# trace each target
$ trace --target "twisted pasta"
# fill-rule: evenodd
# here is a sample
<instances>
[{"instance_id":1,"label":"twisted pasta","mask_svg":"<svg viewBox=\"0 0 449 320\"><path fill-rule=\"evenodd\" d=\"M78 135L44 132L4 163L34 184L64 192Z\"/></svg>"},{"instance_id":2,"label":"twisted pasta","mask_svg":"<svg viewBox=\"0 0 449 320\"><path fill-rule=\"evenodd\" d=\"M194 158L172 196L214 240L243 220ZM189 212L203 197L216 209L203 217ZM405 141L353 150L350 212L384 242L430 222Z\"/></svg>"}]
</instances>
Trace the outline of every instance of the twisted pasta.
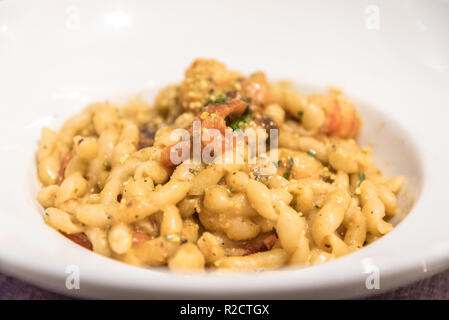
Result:
<instances>
[{"instance_id":1,"label":"twisted pasta","mask_svg":"<svg viewBox=\"0 0 449 320\"><path fill-rule=\"evenodd\" d=\"M389 219L399 213L397 197L406 180L401 176L388 179L375 167L370 148L360 147L356 141L362 123L354 104L346 98L340 90L332 89L326 94L304 95L286 81L270 83L261 71L247 76L228 69L216 60L197 59L188 69L182 83L160 90L153 106L133 98L122 107L106 101L91 104L64 124L59 131L43 129L37 153L37 172L42 188L36 197L45 210L45 222L72 240L99 254L141 267L166 266L177 272L210 269L216 270L255 271L275 269L285 266L309 266L329 261L363 247L394 229ZM180 157L182 163L174 163L169 157L185 148L189 153ZM195 150L202 154L207 150L211 162L196 159ZM199 139L190 136L195 130L195 121L200 124ZM183 136L174 135L180 129L190 138L177 144ZM252 131L262 133L256 136L241 134ZM280 139L271 141L271 135Z\"/></svg>"}]
</instances>

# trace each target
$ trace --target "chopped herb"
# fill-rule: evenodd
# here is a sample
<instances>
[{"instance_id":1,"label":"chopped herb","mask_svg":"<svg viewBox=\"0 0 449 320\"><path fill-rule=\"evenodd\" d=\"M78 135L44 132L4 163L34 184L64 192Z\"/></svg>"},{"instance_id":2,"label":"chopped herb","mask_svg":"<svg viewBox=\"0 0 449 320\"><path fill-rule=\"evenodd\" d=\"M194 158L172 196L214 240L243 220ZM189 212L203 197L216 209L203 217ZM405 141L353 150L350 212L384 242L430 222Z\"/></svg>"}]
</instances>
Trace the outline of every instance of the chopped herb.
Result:
<instances>
[{"instance_id":1,"label":"chopped herb","mask_svg":"<svg viewBox=\"0 0 449 320\"><path fill-rule=\"evenodd\" d=\"M359 186L366 178L365 173L361 172L358 174L359 180Z\"/></svg>"},{"instance_id":2,"label":"chopped herb","mask_svg":"<svg viewBox=\"0 0 449 320\"><path fill-rule=\"evenodd\" d=\"M219 104L229 104L229 102L227 98L223 96L219 97L214 100L211 100L206 103L206 106L210 105Z\"/></svg>"},{"instance_id":3,"label":"chopped herb","mask_svg":"<svg viewBox=\"0 0 449 320\"><path fill-rule=\"evenodd\" d=\"M321 209L321 206L317 205L315 205L315 208L320 209Z\"/></svg>"},{"instance_id":4,"label":"chopped herb","mask_svg":"<svg viewBox=\"0 0 449 320\"><path fill-rule=\"evenodd\" d=\"M203 192L204 197L207 193L207 189L206 188Z\"/></svg>"},{"instance_id":5,"label":"chopped herb","mask_svg":"<svg viewBox=\"0 0 449 320\"><path fill-rule=\"evenodd\" d=\"M104 160L103 165L104 169L108 171L111 169L109 162L105 161Z\"/></svg>"},{"instance_id":6,"label":"chopped herb","mask_svg":"<svg viewBox=\"0 0 449 320\"><path fill-rule=\"evenodd\" d=\"M239 118L239 119L230 124L229 128L230 127L233 131L235 131L242 128L245 124L249 124L251 120L248 118Z\"/></svg>"},{"instance_id":7,"label":"chopped herb","mask_svg":"<svg viewBox=\"0 0 449 320\"><path fill-rule=\"evenodd\" d=\"M288 180L290 177L294 162L292 157L291 159L290 157L289 165L287 169L284 173L284 175L283 173L284 178Z\"/></svg>"},{"instance_id":8,"label":"chopped herb","mask_svg":"<svg viewBox=\"0 0 449 320\"><path fill-rule=\"evenodd\" d=\"M332 176L320 176L320 178L322 178L324 182L326 182L330 184L333 184L335 181L335 175L330 175Z\"/></svg>"},{"instance_id":9,"label":"chopped herb","mask_svg":"<svg viewBox=\"0 0 449 320\"><path fill-rule=\"evenodd\" d=\"M248 116L253 114L254 113L252 109L251 108L251 98L242 98L241 100L247 103L248 105L248 106L243 114L244 116Z\"/></svg>"},{"instance_id":10,"label":"chopped herb","mask_svg":"<svg viewBox=\"0 0 449 320\"><path fill-rule=\"evenodd\" d=\"M74 191L74 193L77 193L78 192L78 188L75 188Z\"/></svg>"},{"instance_id":11,"label":"chopped herb","mask_svg":"<svg viewBox=\"0 0 449 320\"><path fill-rule=\"evenodd\" d=\"M251 104L251 98L246 97L239 99L245 102L249 105Z\"/></svg>"},{"instance_id":12,"label":"chopped herb","mask_svg":"<svg viewBox=\"0 0 449 320\"><path fill-rule=\"evenodd\" d=\"M312 157L315 158L316 158L316 151L312 150L308 150L310 151L307 151L307 154Z\"/></svg>"},{"instance_id":13,"label":"chopped herb","mask_svg":"<svg viewBox=\"0 0 449 320\"><path fill-rule=\"evenodd\" d=\"M303 114L305 112L301 111L298 111L297 115L301 121L301 118L302 120Z\"/></svg>"},{"instance_id":14,"label":"chopped herb","mask_svg":"<svg viewBox=\"0 0 449 320\"><path fill-rule=\"evenodd\" d=\"M181 244L184 244L188 242L187 239L183 238L181 240Z\"/></svg>"},{"instance_id":15,"label":"chopped herb","mask_svg":"<svg viewBox=\"0 0 449 320\"><path fill-rule=\"evenodd\" d=\"M45 211L45 216L49 217L48 216L50 215L46 212Z\"/></svg>"},{"instance_id":16,"label":"chopped herb","mask_svg":"<svg viewBox=\"0 0 449 320\"><path fill-rule=\"evenodd\" d=\"M196 175L194 176L198 175L199 171L198 169L194 168L189 168L189 172L194 175Z\"/></svg>"}]
</instances>

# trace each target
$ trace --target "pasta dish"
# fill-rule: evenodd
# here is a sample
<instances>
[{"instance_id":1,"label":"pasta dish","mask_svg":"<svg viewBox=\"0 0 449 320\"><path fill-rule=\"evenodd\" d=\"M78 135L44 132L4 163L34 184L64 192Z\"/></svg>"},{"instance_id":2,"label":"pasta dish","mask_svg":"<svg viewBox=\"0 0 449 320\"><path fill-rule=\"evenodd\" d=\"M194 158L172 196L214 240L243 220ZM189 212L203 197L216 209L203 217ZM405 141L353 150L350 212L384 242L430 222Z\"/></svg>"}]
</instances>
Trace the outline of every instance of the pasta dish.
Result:
<instances>
[{"instance_id":1,"label":"pasta dish","mask_svg":"<svg viewBox=\"0 0 449 320\"><path fill-rule=\"evenodd\" d=\"M358 250L394 229L389 220L398 213L397 196L405 182L402 176L386 178L373 162L371 148L360 146L356 141L362 126L362 120L353 102L339 90L331 87L327 93L302 94L288 81L270 82L262 71L247 76L231 70L216 60L197 59L187 68L183 81L160 90L152 105L135 96L122 106L109 101L93 103L66 121L58 131L43 128L37 154L37 169L42 188L38 194L38 200L45 210L44 219L47 224L74 242L99 254L141 267L165 266L174 271L203 270L226 270L259 271L289 266L306 267L326 262Z\"/></svg>"}]
</instances>

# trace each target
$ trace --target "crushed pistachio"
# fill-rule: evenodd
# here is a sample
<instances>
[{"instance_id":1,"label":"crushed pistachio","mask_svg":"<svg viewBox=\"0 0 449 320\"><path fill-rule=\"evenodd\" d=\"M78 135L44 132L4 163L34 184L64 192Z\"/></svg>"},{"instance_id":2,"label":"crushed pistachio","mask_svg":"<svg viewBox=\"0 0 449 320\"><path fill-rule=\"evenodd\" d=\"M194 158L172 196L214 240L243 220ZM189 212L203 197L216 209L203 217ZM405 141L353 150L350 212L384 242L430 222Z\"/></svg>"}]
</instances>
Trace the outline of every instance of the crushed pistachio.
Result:
<instances>
[{"instance_id":1,"label":"crushed pistachio","mask_svg":"<svg viewBox=\"0 0 449 320\"><path fill-rule=\"evenodd\" d=\"M323 177L328 177L332 174L331 173L328 167L324 167L322 174Z\"/></svg>"},{"instance_id":2,"label":"crushed pistachio","mask_svg":"<svg viewBox=\"0 0 449 320\"><path fill-rule=\"evenodd\" d=\"M241 90L242 86L240 82L236 82L235 81L234 86L236 90Z\"/></svg>"},{"instance_id":3,"label":"crushed pistachio","mask_svg":"<svg viewBox=\"0 0 449 320\"><path fill-rule=\"evenodd\" d=\"M364 147L361 149L362 153L367 154L369 154L371 150L369 147Z\"/></svg>"},{"instance_id":4,"label":"crushed pistachio","mask_svg":"<svg viewBox=\"0 0 449 320\"><path fill-rule=\"evenodd\" d=\"M165 236L165 240L171 242L180 242L180 237L176 235L172 234L173 235L167 235Z\"/></svg>"},{"instance_id":5,"label":"crushed pistachio","mask_svg":"<svg viewBox=\"0 0 449 320\"><path fill-rule=\"evenodd\" d=\"M201 102L195 101L196 102L191 102L189 105L190 108L193 109L200 109L202 107Z\"/></svg>"},{"instance_id":6,"label":"crushed pistachio","mask_svg":"<svg viewBox=\"0 0 449 320\"><path fill-rule=\"evenodd\" d=\"M103 165L104 169L108 171L112 168L111 167L109 163L110 162L104 161L102 165Z\"/></svg>"}]
</instances>

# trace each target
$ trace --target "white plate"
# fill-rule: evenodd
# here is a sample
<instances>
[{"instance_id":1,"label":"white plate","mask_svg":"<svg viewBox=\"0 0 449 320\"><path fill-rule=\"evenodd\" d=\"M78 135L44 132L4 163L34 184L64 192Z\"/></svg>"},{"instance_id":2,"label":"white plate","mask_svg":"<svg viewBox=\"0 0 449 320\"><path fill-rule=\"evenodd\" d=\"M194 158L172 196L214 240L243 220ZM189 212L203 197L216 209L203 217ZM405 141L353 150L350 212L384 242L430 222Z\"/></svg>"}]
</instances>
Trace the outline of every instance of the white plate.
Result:
<instances>
[{"instance_id":1,"label":"white plate","mask_svg":"<svg viewBox=\"0 0 449 320\"><path fill-rule=\"evenodd\" d=\"M449 27L449 4L445 1L371 1L372 6L363 1L259 1L246 5L242 1L210 2L188 2L86 1L0 1L0 195L0 268L5 272L41 286L66 294L87 297L113 298L337 298L361 296L381 292L433 274L449 267L448 157L449 97L449 43L446 38ZM291 78L298 81L300 88L321 90L331 84L341 87L358 102L365 121L363 143L374 143L377 159L387 174L404 174L408 181L401 205L410 213L394 231L367 248L329 263L311 268L256 274L224 275L178 275L132 267L94 254L69 241L45 225L35 198L38 188L35 172L34 157L41 127L47 125L57 128L65 118L92 100L121 96L143 90L150 90L182 78L182 72L195 57L215 57L231 67L246 72L262 69L272 78ZM80 267L81 290L66 290L66 268L71 265ZM378 272L380 276L380 290L365 288L366 278Z\"/></svg>"}]
</instances>

